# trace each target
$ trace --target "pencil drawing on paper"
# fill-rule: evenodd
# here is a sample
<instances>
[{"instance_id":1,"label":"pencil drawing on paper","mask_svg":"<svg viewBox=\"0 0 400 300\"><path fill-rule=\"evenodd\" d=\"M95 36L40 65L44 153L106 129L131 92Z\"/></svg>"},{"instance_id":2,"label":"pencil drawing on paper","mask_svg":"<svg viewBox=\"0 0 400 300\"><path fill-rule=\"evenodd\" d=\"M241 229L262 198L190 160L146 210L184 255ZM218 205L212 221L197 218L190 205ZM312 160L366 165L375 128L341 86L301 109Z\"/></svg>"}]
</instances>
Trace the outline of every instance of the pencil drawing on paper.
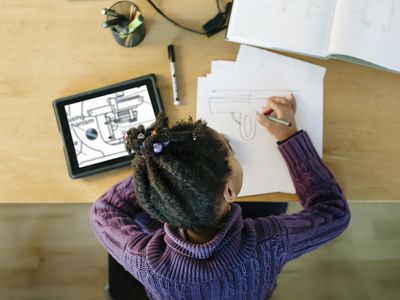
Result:
<instances>
[{"instance_id":1,"label":"pencil drawing on paper","mask_svg":"<svg viewBox=\"0 0 400 300\"><path fill-rule=\"evenodd\" d=\"M302 12L305 16L309 17L318 16L323 16L321 4L319 1L313 0L271 0L267 3L266 7L272 9L281 14L285 14L289 12Z\"/></svg>"},{"instance_id":2,"label":"pencil drawing on paper","mask_svg":"<svg viewBox=\"0 0 400 300\"><path fill-rule=\"evenodd\" d=\"M244 140L251 140L255 138L257 127L257 122L258 112L261 111L262 106L266 105L267 98L275 95L287 95L291 90L265 89L256 90L236 89L221 89L219 90L212 90L210 95L208 98L208 102L211 114L217 114L219 113L230 114L234 123L238 128L239 135Z\"/></svg>"},{"instance_id":3,"label":"pencil drawing on paper","mask_svg":"<svg viewBox=\"0 0 400 300\"><path fill-rule=\"evenodd\" d=\"M394 14L396 10L396 0L361 0L360 6L349 9L350 13L358 15L359 22L361 27L367 28L371 28L375 27L383 33L390 32L392 29L392 22Z\"/></svg>"}]
</instances>

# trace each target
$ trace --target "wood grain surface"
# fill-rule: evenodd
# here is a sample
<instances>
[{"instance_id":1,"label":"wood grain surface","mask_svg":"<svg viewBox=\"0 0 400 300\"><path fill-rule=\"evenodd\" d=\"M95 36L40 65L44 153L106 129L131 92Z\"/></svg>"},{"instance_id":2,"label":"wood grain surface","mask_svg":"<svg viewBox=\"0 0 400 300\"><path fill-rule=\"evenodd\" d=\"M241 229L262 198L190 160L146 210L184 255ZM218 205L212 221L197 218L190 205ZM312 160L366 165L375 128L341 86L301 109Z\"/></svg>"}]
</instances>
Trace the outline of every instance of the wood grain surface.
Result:
<instances>
[{"instance_id":1,"label":"wood grain surface","mask_svg":"<svg viewBox=\"0 0 400 300\"><path fill-rule=\"evenodd\" d=\"M92 202L109 187L132 172L129 168L119 169L83 179L73 180L68 177L62 146L62 141L58 131L51 100L100 87L150 73L156 74L167 114L173 122L195 115L197 78L209 73L211 60L234 60L240 45L224 41L224 31L210 38L184 31L166 21L144 0L136 1L145 17L146 35L142 43L133 48L124 48L114 41L110 31L100 28L104 18L100 13L101 8L110 6L114 2L102 1L56 1L44 0L19 2L4 0L0 34L0 102L0 202ZM327 67L325 82L324 123L324 139L323 158L341 185L349 200L400 200L400 162L399 158L400 138L400 75L334 60L320 60L294 55L289 55ZM155 2L171 17L197 29L217 13L215 1L192 1L176 0ZM173 105L167 46L171 43L175 44L178 78L182 103L178 108ZM271 194L245 198L258 201L271 200L295 200L296 196L285 194Z\"/></svg>"},{"instance_id":2,"label":"wood grain surface","mask_svg":"<svg viewBox=\"0 0 400 300\"><path fill-rule=\"evenodd\" d=\"M107 280L107 260L106 253L90 227L88 215L90 203L68 204L44 204L0 204L0 291L2 300L82 300L107 300L103 288ZM271 300L293 299L300 300L396 300L400 299L400 218L400 203L362 203L353 201L350 205L352 219L348 228L341 236L318 249L286 264L278 278L277 286ZM291 214L301 210L300 204L291 202L287 212Z\"/></svg>"}]
</instances>

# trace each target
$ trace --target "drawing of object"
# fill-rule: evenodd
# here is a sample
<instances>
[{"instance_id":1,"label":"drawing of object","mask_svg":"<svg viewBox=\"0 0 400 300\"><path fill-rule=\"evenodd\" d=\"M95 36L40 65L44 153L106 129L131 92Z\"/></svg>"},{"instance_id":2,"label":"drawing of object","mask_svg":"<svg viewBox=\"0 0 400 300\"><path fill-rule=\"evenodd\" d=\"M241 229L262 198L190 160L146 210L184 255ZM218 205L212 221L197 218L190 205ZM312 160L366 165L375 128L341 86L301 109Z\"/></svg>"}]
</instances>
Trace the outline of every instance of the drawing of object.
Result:
<instances>
[{"instance_id":1,"label":"drawing of object","mask_svg":"<svg viewBox=\"0 0 400 300\"><path fill-rule=\"evenodd\" d=\"M288 9L289 2L293 2L293 0L275 0L277 1L269 1L270 3L268 4L267 5L268 8L272 8L276 9L281 13L286 13ZM272 2L272 4L271 6L271 2Z\"/></svg>"},{"instance_id":2,"label":"drawing of object","mask_svg":"<svg viewBox=\"0 0 400 300\"><path fill-rule=\"evenodd\" d=\"M277 89L221 89L217 90L212 90L211 93L212 93L208 99L211 114L222 113L231 114L233 119L239 126L239 132L242 139L246 140L250 140L254 138L256 133L258 113L267 102L268 97L275 96L284 96L291 92L297 95L302 92L299 90Z\"/></svg>"},{"instance_id":3,"label":"drawing of object","mask_svg":"<svg viewBox=\"0 0 400 300\"><path fill-rule=\"evenodd\" d=\"M235 122L239 124L240 131L240 135L242 139L249 140L253 139L255 135L256 131L257 123L257 111L266 101L267 97L255 98L251 93L247 94L237 95L231 94L233 93L218 96L218 91L214 96L209 98L209 102L210 108L211 113L230 113Z\"/></svg>"},{"instance_id":4,"label":"drawing of object","mask_svg":"<svg viewBox=\"0 0 400 300\"><path fill-rule=\"evenodd\" d=\"M368 27L372 25L373 20L369 13L370 11L371 0L364 0L363 5L361 11L361 20L362 24Z\"/></svg>"},{"instance_id":5,"label":"drawing of object","mask_svg":"<svg viewBox=\"0 0 400 300\"><path fill-rule=\"evenodd\" d=\"M87 112L89 116L97 118L98 124L103 124L107 126L98 126L102 137L108 137L105 142L113 145L123 143L123 132L117 132L118 128L129 127L129 124L138 121L138 112L136 109L143 104L144 100L143 96L135 94L135 95L124 96L120 91L115 97L109 97L107 100L108 105L88 110Z\"/></svg>"},{"instance_id":6,"label":"drawing of object","mask_svg":"<svg viewBox=\"0 0 400 300\"><path fill-rule=\"evenodd\" d=\"M305 14L310 17L313 15L318 15L322 16L323 15L317 12L317 11L322 7L315 2L317 1L312 0L308 0L310 1L307 1Z\"/></svg>"},{"instance_id":7,"label":"drawing of object","mask_svg":"<svg viewBox=\"0 0 400 300\"><path fill-rule=\"evenodd\" d=\"M386 16L382 26L382 32L387 32L391 30L391 25L392 21L396 6L395 5L395 0L387 0L385 1L381 0L380 2L384 7L384 13Z\"/></svg>"},{"instance_id":8,"label":"drawing of object","mask_svg":"<svg viewBox=\"0 0 400 300\"><path fill-rule=\"evenodd\" d=\"M367 27L371 27L374 23L380 25L381 25L380 32L387 32L391 31L392 25L392 21L394 13L396 9L395 0L363 0L360 10L353 9L349 11L356 14L360 14L361 18L360 21L362 26Z\"/></svg>"},{"instance_id":9,"label":"drawing of object","mask_svg":"<svg viewBox=\"0 0 400 300\"><path fill-rule=\"evenodd\" d=\"M281 0L281 10L279 10L283 13L286 13L288 6L290 0Z\"/></svg>"},{"instance_id":10,"label":"drawing of object","mask_svg":"<svg viewBox=\"0 0 400 300\"><path fill-rule=\"evenodd\" d=\"M291 0L274 0L276 1L271 1L267 5L268 8L276 9L279 13L283 13L285 14L289 11L299 11L304 12L305 15L309 17L316 16L321 16L323 15L320 10L321 10L321 7L316 0L299 1Z\"/></svg>"}]
</instances>

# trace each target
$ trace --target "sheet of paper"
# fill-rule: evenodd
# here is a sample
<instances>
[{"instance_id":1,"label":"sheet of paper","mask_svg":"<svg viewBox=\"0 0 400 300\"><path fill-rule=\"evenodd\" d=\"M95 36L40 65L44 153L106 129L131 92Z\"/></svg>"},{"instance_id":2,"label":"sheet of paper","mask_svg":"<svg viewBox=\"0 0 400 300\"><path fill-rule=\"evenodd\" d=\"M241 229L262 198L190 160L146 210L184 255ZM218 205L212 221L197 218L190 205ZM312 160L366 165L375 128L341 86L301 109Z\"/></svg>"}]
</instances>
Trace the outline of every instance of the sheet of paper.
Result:
<instances>
[{"instance_id":1,"label":"sheet of paper","mask_svg":"<svg viewBox=\"0 0 400 300\"><path fill-rule=\"evenodd\" d=\"M335 7L336 0L325 0L321 1L313 0L234 0L226 39L245 44L269 48L278 48L307 53L323 57L327 55L328 45L331 28Z\"/></svg>"},{"instance_id":2,"label":"sheet of paper","mask_svg":"<svg viewBox=\"0 0 400 300\"><path fill-rule=\"evenodd\" d=\"M326 69L323 67L275 53L257 48L242 45L238 53L235 68L235 74L242 72L251 75L247 75L248 80L255 82L259 85L263 85L268 78L270 83L276 86L285 82L287 87L300 85L299 91L304 91L314 93L302 100L303 104L298 106L297 116L297 121L300 128L310 128L309 132L313 139L314 144L318 152L322 157L323 100L323 80L325 75ZM313 119L306 116L315 116ZM292 90L296 94L296 90Z\"/></svg>"},{"instance_id":3,"label":"sheet of paper","mask_svg":"<svg viewBox=\"0 0 400 300\"><path fill-rule=\"evenodd\" d=\"M312 138L318 152L322 158L323 101L323 80L325 75L326 69L323 67L268 51L252 47L241 45L235 66L236 73L241 72L250 74L248 78L261 86L266 79L272 76L268 81L276 85L286 82L287 87L300 85L299 91L310 93L302 100L302 104L298 106L296 117L299 128L306 128ZM296 94L296 89L292 92Z\"/></svg>"},{"instance_id":4,"label":"sheet of paper","mask_svg":"<svg viewBox=\"0 0 400 300\"><path fill-rule=\"evenodd\" d=\"M217 61L212 61L211 66L211 74L215 75L223 73L221 74L223 74L231 72L235 65L235 62L233 61L229 61L219 60Z\"/></svg>"},{"instance_id":5,"label":"sheet of paper","mask_svg":"<svg viewBox=\"0 0 400 300\"><path fill-rule=\"evenodd\" d=\"M341 0L337 2L336 14L333 26L329 51L330 54L338 54L351 56L400 72L400 0L353 0L351 1Z\"/></svg>"},{"instance_id":6,"label":"sheet of paper","mask_svg":"<svg viewBox=\"0 0 400 300\"><path fill-rule=\"evenodd\" d=\"M299 76L316 78L313 76L321 77L323 80L326 68L320 66L282 55L269 51L265 51L261 49L254 47L243 45L241 45L236 59L235 68L240 72L247 72L252 73L255 68L268 72L278 69L284 69L288 71L296 72Z\"/></svg>"},{"instance_id":7,"label":"sheet of paper","mask_svg":"<svg viewBox=\"0 0 400 300\"><path fill-rule=\"evenodd\" d=\"M260 109L264 102L265 96L275 94L274 91L265 90L259 92L263 95L262 100L257 103L251 103L239 97L247 97L246 93L251 93L253 89L236 91L229 81L222 85L220 81L215 82L199 79L198 84L198 98L197 117L207 120L209 126L226 135L230 140L236 156L243 168L244 172L244 179L241 196L271 192L283 191L293 193L294 192L286 166L276 148L276 144L273 137L257 125L256 120L257 116L256 111Z\"/></svg>"},{"instance_id":8,"label":"sheet of paper","mask_svg":"<svg viewBox=\"0 0 400 300\"><path fill-rule=\"evenodd\" d=\"M202 77L198 79L197 112L197 118L205 119L209 126L226 135L230 139L237 158L241 162L244 172L244 181L241 196L275 192L283 192L294 193L294 188L285 163L277 148L275 138L270 135L265 128L259 125L257 121L257 113L266 102L267 97L277 95L284 96L292 90L298 103L297 121L298 127L306 130L310 135L318 152L322 155L322 143L323 79L324 69L310 64L305 65L301 62L287 67L289 61L285 58L282 64L276 63L273 68L268 67L268 60L258 60L258 64L254 64L251 70L238 68L240 61L236 61L232 72L232 64L226 64L227 70L219 69L206 78ZM316 72L310 72L309 77L305 79L298 75L304 70L306 65ZM244 55L240 59L248 61L248 57Z\"/></svg>"}]
</instances>

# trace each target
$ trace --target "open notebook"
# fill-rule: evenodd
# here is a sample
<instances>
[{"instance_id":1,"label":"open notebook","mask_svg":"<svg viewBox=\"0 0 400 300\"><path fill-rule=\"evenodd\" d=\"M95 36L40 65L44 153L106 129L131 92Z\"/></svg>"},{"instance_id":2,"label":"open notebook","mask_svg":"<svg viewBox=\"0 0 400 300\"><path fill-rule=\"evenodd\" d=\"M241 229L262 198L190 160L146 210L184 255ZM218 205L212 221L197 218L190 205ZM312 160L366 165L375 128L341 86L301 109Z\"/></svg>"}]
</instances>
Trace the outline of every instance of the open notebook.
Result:
<instances>
[{"instance_id":1,"label":"open notebook","mask_svg":"<svg viewBox=\"0 0 400 300\"><path fill-rule=\"evenodd\" d=\"M400 0L234 0L226 37L228 41L268 48L293 52L324 58L335 58L400 72Z\"/></svg>"}]
</instances>

